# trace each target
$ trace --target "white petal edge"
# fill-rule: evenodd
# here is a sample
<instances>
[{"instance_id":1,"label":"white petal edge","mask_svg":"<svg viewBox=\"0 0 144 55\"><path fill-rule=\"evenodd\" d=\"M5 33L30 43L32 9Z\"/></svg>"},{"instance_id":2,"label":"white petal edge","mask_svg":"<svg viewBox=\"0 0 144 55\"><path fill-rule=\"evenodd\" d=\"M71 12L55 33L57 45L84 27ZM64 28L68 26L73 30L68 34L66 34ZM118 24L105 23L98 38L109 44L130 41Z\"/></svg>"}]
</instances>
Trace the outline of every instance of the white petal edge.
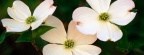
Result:
<instances>
[{"instance_id":1,"label":"white petal edge","mask_svg":"<svg viewBox=\"0 0 144 55\"><path fill-rule=\"evenodd\" d=\"M49 15L52 15L56 8L57 7L53 6L53 0L46 0L42 2L34 11L34 12L33 16L36 17L37 20L42 20L46 19Z\"/></svg>"},{"instance_id":2,"label":"white petal edge","mask_svg":"<svg viewBox=\"0 0 144 55\"><path fill-rule=\"evenodd\" d=\"M76 26L78 30L84 34L89 34L93 35L96 34L96 30L97 24L98 14L93 10L87 7L80 7L76 9L75 9L72 16L74 21L77 25Z\"/></svg>"},{"instance_id":3,"label":"white petal edge","mask_svg":"<svg viewBox=\"0 0 144 55\"><path fill-rule=\"evenodd\" d=\"M52 6L49 10L48 15L52 15L56 9L56 6Z\"/></svg>"},{"instance_id":4,"label":"white petal edge","mask_svg":"<svg viewBox=\"0 0 144 55\"><path fill-rule=\"evenodd\" d=\"M75 26L76 26L76 22L75 24L73 20L72 20L69 25L68 30L68 39L72 39L76 44L77 45L91 44L93 44L97 39L96 35L87 35L83 34L77 30Z\"/></svg>"},{"instance_id":5,"label":"white petal edge","mask_svg":"<svg viewBox=\"0 0 144 55\"><path fill-rule=\"evenodd\" d=\"M46 21L45 23L46 25L54 27L54 28L50 30L40 37L42 38L42 39L47 41L51 43L59 43L63 44L65 42L66 38L66 33L62 22L57 18L53 16L49 16Z\"/></svg>"},{"instance_id":6,"label":"white petal edge","mask_svg":"<svg viewBox=\"0 0 144 55\"><path fill-rule=\"evenodd\" d=\"M129 14L124 17L116 19L112 19L110 20L111 22L119 25L124 26L130 23L135 17L137 13L131 12Z\"/></svg>"},{"instance_id":7,"label":"white petal edge","mask_svg":"<svg viewBox=\"0 0 144 55\"><path fill-rule=\"evenodd\" d=\"M27 23L17 21L12 19L3 19L1 20L4 27L6 27L7 32L21 32L29 29L30 27L30 25L25 24Z\"/></svg>"},{"instance_id":8,"label":"white petal edge","mask_svg":"<svg viewBox=\"0 0 144 55\"><path fill-rule=\"evenodd\" d=\"M17 10L17 12L21 13L21 15L25 16L23 17L28 17L31 16L31 12L28 6L24 3L21 1L18 0L14 1L12 9L13 8ZM26 19L27 18L25 18L25 19Z\"/></svg>"},{"instance_id":9,"label":"white petal edge","mask_svg":"<svg viewBox=\"0 0 144 55\"><path fill-rule=\"evenodd\" d=\"M110 16L110 21L116 23L117 25L117 23L114 21L121 20L119 21L123 20L121 21L128 20L127 18L124 18L132 15L134 15L134 14L129 11L135 7L135 6L134 2L131 0L118 0L113 3L112 4L110 7L109 11L108 12ZM131 19L128 19L131 21L132 18L133 20L134 16L133 16L133 18L131 17ZM126 24L127 23L123 24L121 25L126 25ZM118 24L119 25L120 25L122 24ZM129 23L129 22L128 21L128 23Z\"/></svg>"},{"instance_id":10,"label":"white petal edge","mask_svg":"<svg viewBox=\"0 0 144 55\"><path fill-rule=\"evenodd\" d=\"M101 53L101 49L99 47L91 45L79 45L78 47L77 45L73 51L74 55L99 55Z\"/></svg>"},{"instance_id":11,"label":"white petal edge","mask_svg":"<svg viewBox=\"0 0 144 55\"><path fill-rule=\"evenodd\" d=\"M43 51L43 55L72 55L72 52L65 49L63 45L51 44L47 44L49 45L44 46Z\"/></svg>"},{"instance_id":12,"label":"white petal edge","mask_svg":"<svg viewBox=\"0 0 144 55\"><path fill-rule=\"evenodd\" d=\"M99 31L97 33L97 38L102 41L108 41L108 40L116 42L117 41L122 38L123 33L122 32L116 25L112 24L109 22L101 24L100 28L99 26Z\"/></svg>"},{"instance_id":13,"label":"white petal edge","mask_svg":"<svg viewBox=\"0 0 144 55\"><path fill-rule=\"evenodd\" d=\"M91 7L100 14L100 13L107 12L109 8L111 0L86 0Z\"/></svg>"}]
</instances>

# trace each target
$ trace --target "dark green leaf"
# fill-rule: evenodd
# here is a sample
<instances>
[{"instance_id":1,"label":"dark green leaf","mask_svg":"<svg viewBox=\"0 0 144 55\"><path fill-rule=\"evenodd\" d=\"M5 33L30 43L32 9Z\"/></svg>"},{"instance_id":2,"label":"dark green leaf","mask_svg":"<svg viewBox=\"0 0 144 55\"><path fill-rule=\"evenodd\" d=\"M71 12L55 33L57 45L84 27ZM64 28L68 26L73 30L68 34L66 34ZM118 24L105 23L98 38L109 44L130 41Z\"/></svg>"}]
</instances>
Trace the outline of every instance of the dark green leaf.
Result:
<instances>
[{"instance_id":1,"label":"dark green leaf","mask_svg":"<svg viewBox=\"0 0 144 55\"><path fill-rule=\"evenodd\" d=\"M133 36L129 35L126 34L129 32L127 32L122 29L123 33L123 35L122 40L121 38L118 42L117 40L117 46L118 50L122 51L123 52L129 52L135 49L137 49L143 46L144 46L144 42L143 44L144 40L143 41L144 38L138 36L134 36L133 34ZM130 38L128 40L128 37L132 37ZM132 39L131 40L131 38L132 38Z\"/></svg>"},{"instance_id":2,"label":"dark green leaf","mask_svg":"<svg viewBox=\"0 0 144 55\"><path fill-rule=\"evenodd\" d=\"M6 31L5 31L1 34L0 39L0 44L3 42L6 37Z\"/></svg>"},{"instance_id":3,"label":"dark green leaf","mask_svg":"<svg viewBox=\"0 0 144 55\"><path fill-rule=\"evenodd\" d=\"M123 52L127 51L129 49L130 45L130 43L128 41L127 37L123 36L121 40L117 41L117 47Z\"/></svg>"},{"instance_id":4,"label":"dark green leaf","mask_svg":"<svg viewBox=\"0 0 144 55\"><path fill-rule=\"evenodd\" d=\"M134 41L134 39L130 41L131 45L131 49L134 49L132 50L137 49L141 47L144 46L144 42L143 44L144 40L144 38L136 37Z\"/></svg>"},{"instance_id":5,"label":"dark green leaf","mask_svg":"<svg viewBox=\"0 0 144 55\"><path fill-rule=\"evenodd\" d=\"M21 34L21 35L16 41L16 43L23 42L32 42L33 38L32 36L32 32L30 31L25 31L25 32Z\"/></svg>"},{"instance_id":6,"label":"dark green leaf","mask_svg":"<svg viewBox=\"0 0 144 55\"><path fill-rule=\"evenodd\" d=\"M122 28L123 33L123 37L118 41L117 42L117 46L118 50L123 51L121 52L125 52L129 51L130 45L131 45L129 41L128 40L127 34Z\"/></svg>"},{"instance_id":7,"label":"dark green leaf","mask_svg":"<svg viewBox=\"0 0 144 55\"><path fill-rule=\"evenodd\" d=\"M39 37L36 37L35 40L35 42L39 49L42 51L43 47L49 43L46 41L45 41Z\"/></svg>"},{"instance_id":8,"label":"dark green leaf","mask_svg":"<svg viewBox=\"0 0 144 55\"><path fill-rule=\"evenodd\" d=\"M32 33L34 38L39 36L45 33L55 27L47 26L40 26L39 28L35 29Z\"/></svg>"},{"instance_id":9,"label":"dark green leaf","mask_svg":"<svg viewBox=\"0 0 144 55\"><path fill-rule=\"evenodd\" d=\"M47 44L48 44L48 42L41 39L39 36L42 35L53 28L55 27L47 26L40 26L40 27L34 30L33 32L33 36L35 40L35 42L39 49L42 50L43 47Z\"/></svg>"},{"instance_id":10,"label":"dark green leaf","mask_svg":"<svg viewBox=\"0 0 144 55\"><path fill-rule=\"evenodd\" d=\"M101 54L99 55L122 55L120 51L118 51L116 47L116 43L111 41L106 41L106 42L98 40L94 43L95 45L96 46L97 46L101 48L102 50Z\"/></svg>"}]
</instances>

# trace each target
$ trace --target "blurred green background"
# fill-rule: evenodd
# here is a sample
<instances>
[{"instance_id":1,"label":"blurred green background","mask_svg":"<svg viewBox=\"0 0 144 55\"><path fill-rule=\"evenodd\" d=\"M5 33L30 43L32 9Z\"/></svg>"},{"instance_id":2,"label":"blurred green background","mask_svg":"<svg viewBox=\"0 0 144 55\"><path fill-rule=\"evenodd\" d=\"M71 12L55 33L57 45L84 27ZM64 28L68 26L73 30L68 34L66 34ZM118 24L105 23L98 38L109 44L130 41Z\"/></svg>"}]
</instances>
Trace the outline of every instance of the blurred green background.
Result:
<instances>
[{"instance_id":1,"label":"blurred green background","mask_svg":"<svg viewBox=\"0 0 144 55\"><path fill-rule=\"evenodd\" d=\"M125 26L121 27L120 27L123 32L124 36L123 34L123 38L116 42L107 41L109 42L103 42L99 40L97 40L94 44L94 45L99 46L102 50L101 54L99 55L144 55L144 0L133 0L135 4L135 9L137 9L137 14L135 18L132 22ZM32 43L17 43L15 42L16 40L20 35L16 34L8 36L7 36L5 40L1 45L0 43L0 55L39 55L39 54L31 44ZM70 21L71 19L72 21L72 14L74 10L78 7L84 6L91 7L88 4L85 0L54 0L54 5L58 7L57 8L53 15L57 17L62 21L65 26L65 27L67 31L67 26ZM0 0L0 19L6 18L10 18L7 13L7 8L12 6L12 4L14 0ZM34 9L44 0L21 0L29 6L32 12L34 11ZM41 50L46 43L39 38L38 38L36 42L40 50ZM6 29L3 27L1 21L0 23L0 34ZM114 1L116 0L112 0L112 2Z\"/></svg>"}]
</instances>

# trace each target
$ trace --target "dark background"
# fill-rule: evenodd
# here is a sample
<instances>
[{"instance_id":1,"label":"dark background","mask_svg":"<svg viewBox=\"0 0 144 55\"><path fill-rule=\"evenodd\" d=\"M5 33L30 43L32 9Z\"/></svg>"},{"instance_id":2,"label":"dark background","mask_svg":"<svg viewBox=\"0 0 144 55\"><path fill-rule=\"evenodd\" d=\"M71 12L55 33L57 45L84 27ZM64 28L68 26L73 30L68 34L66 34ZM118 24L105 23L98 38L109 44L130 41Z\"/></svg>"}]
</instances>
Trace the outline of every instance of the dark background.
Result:
<instances>
[{"instance_id":1,"label":"dark background","mask_svg":"<svg viewBox=\"0 0 144 55\"><path fill-rule=\"evenodd\" d=\"M99 46L102 50L101 54L99 55L144 55L144 0L133 0L135 4L136 7L134 8L137 10L137 14L135 18L132 22L125 26L119 26L123 32L123 38L116 42L110 42L112 41L105 42L101 42L103 41L97 40L94 44L94 45ZM16 34L12 34L14 35L7 36L5 40L1 45L0 43L0 55L39 55L39 54L32 45L32 44L27 42L23 43L17 43L15 42L16 40L20 35ZM71 19L72 21L72 14L74 10L78 7L85 6L90 7L86 1L84 0L54 0L54 5L58 7L57 8L53 15L57 17L62 21L65 26L65 27L67 31L67 26L70 21ZM0 19L6 18L10 18L8 14L7 13L7 9L8 7L12 7L12 4L14 0L0 0ZM44 0L21 0L29 6L33 14L34 9ZM40 39L38 39L37 42L37 44L40 50L41 52L41 50L45 44L42 44L43 41ZM0 23L0 34L6 29L3 27L1 21ZM112 0L112 2L114 1L116 0Z\"/></svg>"}]
</instances>

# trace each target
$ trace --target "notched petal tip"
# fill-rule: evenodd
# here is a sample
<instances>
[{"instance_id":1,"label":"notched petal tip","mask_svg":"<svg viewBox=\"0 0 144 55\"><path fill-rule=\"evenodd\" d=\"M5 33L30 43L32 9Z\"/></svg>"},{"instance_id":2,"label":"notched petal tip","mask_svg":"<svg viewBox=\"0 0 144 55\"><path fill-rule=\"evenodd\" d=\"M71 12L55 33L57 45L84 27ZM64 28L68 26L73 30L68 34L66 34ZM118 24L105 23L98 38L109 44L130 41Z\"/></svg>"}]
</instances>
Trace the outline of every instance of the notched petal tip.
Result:
<instances>
[{"instance_id":1,"label":"notched petal tip","mask_svg":"<svg viewBox=\"0 0 144 55\"><path fill-rule=\"evenodd\" d=\"M7 28L6 29L6 33L7 32L11 31L10 27L5 25L4 22L5 24L5 19L3 19L1 20L3 27Z\"/></svg>"},{"instance_id":2,"label":"notched petal tip","mask_svg":"<svg viewBox=\"0 0 144 55\"><path fill-rule=\"evenodd\" d=\"M134 9L132 9L128 12L132 12L137 13L138 9L132 8Z\"/></svg>"},{"instance_id":3,"label":"notched petal tip","mask_svg":"<svg viewBox=\"0 0 144 55\"><path fill-rule=\"evenodd\" d=\"M116 42L118 40L112 40L114 39L110 38L106 41L111 41Z\"/></svg>"},{"instance_id":4,"label":"notched petal tip","mask_svg":"<svg viewBox=\"0 0 144 55\"><path fill-rule=\"evenodd\" d=\"M79 20L78 22L77 20L76 25L80 26L82 24Z\"/></svg>"},{"instance_id":5,"label":"notched petal tip","mask_svg":"<svg viewBox=\"0 0 144 55\"><path fill-rule=\"evenodd\" d=\"M38 7L34 10L34 12L33 16L37 17L38 20L44 19L48 17L48 16L53 14L56 9L56 6L53 6L53 2L54 4L53 0L47 0L43 1L43 2L38 5L40 6L36 6ZM42 14L44 15L41 15Z\"/></svg>"},{"instance_id":6,"label":"notched petal tip","mask_svg":"<svg viewBox=\"0 0 144 55\"><path fill-rule=\"evenodd\" d=\"M1 22L2 20L2 25L6 28L7 32L21 32L26 30L30 28L30 26L22 22L19 22L15 20L11 19L2 19Z\"/></svg>"},{"instance_id":7,"label":"notched petal tip","mask_svg":"<svg viewBox=\"0 0 144 55\"><path fill-rule=\"evenodd\" d=\"M115 37L116 38L112 37L107 40L107 41L111 41L115 42L121 39L122 38L122 34L121 36L118 37L117 35L117 38Z\"/></svg>"},{"instance_id":8,"label":"notched petal tip","mask_svg":"<svg viewBox=\"0 0 144 55\"><path fill-rule=\"evenodd\" d=\"M17 3L17 2L21 2L21 0L15 0L13 3L13 5Z\"/></svg>"},{"instance_id":9,"label":"notched petal tip","mask_svg":"<svg viewBox=\"0 0 144 55\"><path fill-rule=\"evenodd\" d=\"M113 38L109 38L106 40L102 40L100 41L107 42L108 41L115 42L121 39L121 38L117 40L111 39Z\"/></svg>"},{"instance_id":10,"label":"notched petal tip","mask_svg":"<svg viewBox=\"0 0 144 55\"><path fill-rule=\"evenodd\" d=\"M80 7L76 9L75 9L72 15L74 22L77 24L76 27L81 33L86 34L92 34L92 35L96 33L96 29L95 31L96 28L95 28L97 24L96 18L98 15L93 9L86 7Z\"/></svg>"},{"instance_id":11,"label":"notched petal tip","mask_svg":"<svg viewBox=\"0 0 144 55\"><path fill-rule=\"evenodd\" d=\"M9 26L2 26L6 28L6 32L11 32L12 31Z\"/></svg>"},{"instance_id":12,"label":"notched petal tip","mask_svg":"<svg viewBox=\"0 0 144 55\"><path fill-rule=\"evenodd\" d=\"M13 2L13 6L12 7L19 4L26 4L20 0L16 0Z\"/></svg>"},{"instance_id":13,"label":"notched petal tip","mask_svg":"<svg viewBox=\"0 0 144 55\"><path fill-rule=\"evenodd\" d=\"M16 20L21 22L25 22L26 18L29 16L31 16L31 13L29 8L24 2L17 0L19 1L15 1L14 0L13 5L12 7L8 7L7 11L10 17L11 17Z\"/></svg>"},{"instance_id":14,"label":"notched petal tip","mask_svg":"<svg viewBox=\"0 0 144 55\"><path fill-rule=\"evenodd\" d=\"M44 0L50 3L48 4L53 4L55 2L52 0Z\"/></svg>"},{"instance_id":15,"label":"notched petal tip","mask_svg":"<svg viewBox=\"0 0 144 55\"><path fill-rule=\"evenodd\" d=\"M51 6L49 10L49 14L47 15L52 15L56 9L58 7L56 6Z\"/></svg>"}]
</instances>

